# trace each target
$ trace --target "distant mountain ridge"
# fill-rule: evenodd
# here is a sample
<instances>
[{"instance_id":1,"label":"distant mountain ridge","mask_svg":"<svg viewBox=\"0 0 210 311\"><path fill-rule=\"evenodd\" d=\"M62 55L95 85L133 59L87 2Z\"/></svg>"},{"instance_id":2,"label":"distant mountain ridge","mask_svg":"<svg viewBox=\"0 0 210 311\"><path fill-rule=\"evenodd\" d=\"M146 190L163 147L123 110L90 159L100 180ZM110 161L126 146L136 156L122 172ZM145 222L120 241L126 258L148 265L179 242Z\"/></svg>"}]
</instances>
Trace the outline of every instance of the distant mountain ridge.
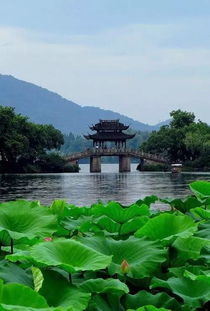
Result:
<instances>
[{"instance_id":1,"label":"distant mountain ridge","mask_svg":"<svg viewBox=\"0 0 210 311\"><path fill-rule=\"evenodd\" d=\"M75 134L80 134L87 133L91 124L95 123L100 119L119 119L124 123L130 125L134 130L149 131L155 130L168 121L162 122L154 126L148 125L110 110L105 110L97 107L87 106L83 107L71 101L66 99L55 93L34 84L17 79L12 76L0 74L0 105L15 107L15 111L29 117L31 121L43 124L51 124L64 133L68 133L71 132Z\"/></svg>"}]
</instances>

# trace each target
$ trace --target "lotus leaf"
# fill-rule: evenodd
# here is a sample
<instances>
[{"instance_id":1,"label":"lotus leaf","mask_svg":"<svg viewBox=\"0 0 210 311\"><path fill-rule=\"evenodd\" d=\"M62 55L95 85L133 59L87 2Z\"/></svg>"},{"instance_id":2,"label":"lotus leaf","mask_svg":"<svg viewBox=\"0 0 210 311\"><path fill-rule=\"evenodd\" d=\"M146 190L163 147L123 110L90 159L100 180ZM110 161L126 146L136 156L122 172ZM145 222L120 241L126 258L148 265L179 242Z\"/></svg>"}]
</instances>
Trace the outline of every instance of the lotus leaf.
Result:
<instances>
[{"instance_id":1,"label":"lotus leaf","mask_svg":"<svg viewBox=\"0 0 210 311\"><path fill-rule=\"evenodd\" d=\"M64 218L64 217L68 216L68 211L67 204L65 200L54 200L50 207L50 209L52 213L52 214L57 215L59 220Z\"/></svg>"},{"instance_id":2,"label":"lotus leaf","mask_svg":"<svg viewBox=\"0 0 210 311\"><path fill-rule=\"evenodd\" d=\"M32 267L32 273L33 279L34 289L37 293L39 291L42 286L44 280L43 275L40 269L36 267Z\"/></svg>"},{"instance_id":3,"label":"lotus leaf","mask_svg":"<svg viewBox=\"0 0 210 311\"><path fill-rule=\"evenodd\" d=\"M126 208L122 207L120 204L116 202L110 201L107 206L97 206L93 208L92 209L92 214L98 217L101 216L105 215L107 216L116 222L122 224L133 218L137 216L149 216L150 212L149 213L149 208L146 204L140 205L134 204Z\"/></svg>"},{"instance_id":4,"label":"lotus leaf","mask_svg":"<svg viewBox=\"0 0 210 311\"><path fill-rule=\"evenodd\" d=\"M205 246L210 246L210 240L205 239L197 237L191 236L192 237L184 238L177 238L175 242L171 245L177 250L177 254L176 258L174 258L173 262L175 262L177 264L181 264L185 262L190 259L195 260L199 258L200 256L201 249Z\"/></svg>"},{"instance_id":5,"label":"lotus leaf","mask_svg":"<svg viewBox=\"0 0 210 311\"><path fill-rule=\"evenodd\" d=\"M88 311L120 311L124 310L124 309L121 303L120 297L116 295L109 293L107 295L105 294L101 294L93 295L89 304L89 306Z\"/></svg>"},{"instance_id":6,"label":"lotus leaf","mask_svg":"<svg viewBox=\"0 0 210 311\"><path fill-rule=\"evenodd\" d=\"M178 311L182 309L180 305L175 298L171 297L167 293L163 292L162 293L158 293L154 295L144 290L143 290L136 293L138 294L132 295L130 294L126 295L125 302L125 307L127 308L131 308L136 309L136 308L145 306L149 304L151 304L157 308L161 308L161 307Z\"/></svg>"},{"instance_id":7,"label":"lotus leaf","mask_svg":"<svg viewBox=\"0 0 210 311\"><path fill-rule=\"evenodd\" d=\"M192 235L197 229L197 225L190 216L181 215L183 216L178 216L174 214L164 213L150 219L145 225L138 230L135 234L136 237L141 237L145 236L152 240L161 240L165 246L174 241L177 237L181 237L186 238Z\"/></svg>"},{"instance_id":8,"label":"lotus leaf","mask_svg":"<svg viewBox=\"0 0 210 311\"><path fill-rule=\"evenodd\" d=\"M185 265L185 266L170 268L169 269L170 275L172 274L174 276L178 277L182 277L186 275L186 271L187 271L195 275L205 275L209 273L208 267L203 266L189 265Z\"/></svg>"},{"instance_id":9,"label":"lotus leaf","mask_svg":"<svg viewBox=\"0 0 210 311\"><path fill-rule=\"evenodd\" d=\"M154 195L149 195L151 196L146 196L142 201L141 199L136 202L136 204L140 205L145 204L149 206L153 203L154 203L160 199L158 197Z\"/></svg>"},{"instance_id":10,"label":"lotus leaf","mask_svg":"<svg viewBox=\"0 0 210 311\"><path fill-rule=\"evenodd\" d=\"M192 196L190 196L183 200L179 199L161 199L160 201L164 203L168 204L174 209L176 209L184 213L188 212L190 209L201 206L203 204L198 199Z\"/></svg>"},{"instance_id":11,"label":"lotus leaf","mask_svg":"<svg viewBox=\"0 0 210 311\"><path fill-rule=\"evenodd\" d=\"M170 278L166 281L161 280L154 277L151 288L161 287L169 289L175 294L181 297L188 306L194 307L194 308L203 306L206 302L210 300L210 290L209 292L210 284L210 277L203 275L199 276L197 276L194 280L189 278L190 277L182 277L178 278L174 277Z\"/></svg>"},{"instance_id":12,"label":"lotus leaf","mask_svg":"<svg viewBox=\"0 0 210 311\"><path fill-rule=\"evenodd\" d=\"M151 305L146 305L148 306L144 306L139 308L135 310L128 309L127 311L170 311L169 309L161 308L157 308Z\"/></svg>"},{"instance_id":13,"label":"lotus leaf","mask_svg":"<svg viewBox=\"0 0 210 311\"><path fill-rule=\"evenodd\" d=\"M44 280L42 284L42 287L39 292L47 301L50 306L57 307L61 307L65 310L74 311L81 311L85 310L87 306L91 296L91 294L84 291L70 284L62 275L55 271L43 271Z\"/></svg>"},{"instance_id":14,"label":"lotus leaf","mask_svg":"<svg viewBox=\"0 0 210 311\"><path fill-rule=\"evenodd\" d=\"M16 208L16 207L19 208L23 208L27 207L25 208L41 207L39 201L35 201L19 200L15 200L17 201L12 201L0 203L0 208L2 207L6 208L8 207L13 208L11 207Z\"/></svg>"},{"instance_id":15,"label":"lotus leaf","mask_svg":"<svg viewBox=\"0 0 210 311\"><path fill-rule=\"evenodd\" d=\"M143 226L149 219L149 217L147 216L140 216L129 220L125 223L121 225L120 231L120 235L124 235L129 234L134 232Z\"/></svg>"},{"instance_id":16,"label":"lotus leaf","mask_svg":"<svg viewBox=\"0 0 210 311\"><path fill-rule=\"evenodd\" d=\"M75 219L71 217L67 217L63 220L62 224L64 227L66 229L70 231L79 230L80 232L84 232L89 231L89 230L93 225L93 217L91 216L81 216L77 219Z\"/></svg>"},{"instance_id":17,"label":"lotus leaf","mask_svg":"<svg viewBox=\"0 0 210 311\"><path fill-rule=\"evenodd\" d=\"M9 236L13 239L19 240L17 239L25 238L30 240L36 237L44 237L52 235L56 230L56 225L57 221L56 217L52 215L48 209L35 207L33 208L26 206L20 207L19 204L17 206L13 205L5 207L0 207L0 232L4 231L8 232Z\"/></svg>"},{"instance_id":18,"label":"lotus leaf","mask_svg":"<svg viewBox=\"0 0 210 311\"><path fill-rule=\"evenodd\" d=\"M5 260L4 260L0 262L0 279L4 280L5 283L18 283L29 286L29 287L33 288L32 274L30 270L25 270L18 266Z\"/></svg>"},{"instance_id":19,"label":"lotus leaf","mask_svg":"<svg viewBox=\"0 0 210 311\"><path fill-rule=\"evenodd\" d=\"M116 274L122 274L121 267L122 262L125 260L128 262L129 268L128 276L135 278L140 278L153 275L160 266L160 264L166 260L165 258L166 252L160 246L158 242L149 241L144 238L138 239L140 238L131 237L126 240L115 240L111 238L106 238L98 236L88 238L80 238L80 241L86 245L104 254L109 255L113 255L112 261L108 268L110 275Z\"/></svg>"},{"instance_id":20,"label":"lotus leaf","mask_svg":"<svg viewBox=\"0 0 210 311\"><path fill-rule=\"evenodd\" d=\"M129 292L127 285L116 279L110 279L112 278L108 279L91 279L84 282L79 287L87 292L94 293L113 293L117 295L121 296L124 294Z\"/></svg>"},{"instance_id":21,"label":"lotus leaf","mask_svg":"<svg viewBox=\"0 0 210 311\"><path fill-rule=\"evenodd\" d=\"M48 307L46 300L39 294L34 291L30 288L24 285L20 284L11 283L5 284L1 281L0 288L0 303L2 304L14 306L30 307L35 308L44 308Z\"/></svg>"},{"instance_id":22,"label":"lotus leaf","mask_svg":"<svg viewBox=\"0 0 210 311\"><path fill-rule=\"evenodd\" d=\"M46 266L52 266L59 267L71 273L76 271L95 270L106 268L110 264L111 260L111 256L106 256L98 252L93 249L74 240L69 240L59 239L52 242L44 242L34 245L31 250L31 255L33 259L39 264Z\"/></svg>"},{"instance_id":23,"label":"lotus leaf","mask_svg":"<svg viewBox=\"0 0 210 311\"><path fill-rule=\"evenodd\" d=\"M199 224L198 229L197 233L196 231L196 236L210 240L210 220L208 221L207 221L204 223Z\"/></svg>"},{"instance_id":24,"label":"lotus leaf","mask_svg":"<svg viewBox=\"0 0 210 311\"><path fill-rule=\"evenodd\" d=\"M197 207L190 210L190 212L196 217L202 219L206 219L206 220L210 219L210 210L205 210L205 209L201 207Z\"/></svg>"},{"instance_id":25,"label":"lotus leaf","mask_svg":"<svg viewBox=\"0 0 210 311\"><path fill-rule=\"evenodd\" d=\"M197 197L202 199L210 197L210 183L207 181L195 181L190 184L190 188L191 190Z\"/></svg>"}]
</instances>

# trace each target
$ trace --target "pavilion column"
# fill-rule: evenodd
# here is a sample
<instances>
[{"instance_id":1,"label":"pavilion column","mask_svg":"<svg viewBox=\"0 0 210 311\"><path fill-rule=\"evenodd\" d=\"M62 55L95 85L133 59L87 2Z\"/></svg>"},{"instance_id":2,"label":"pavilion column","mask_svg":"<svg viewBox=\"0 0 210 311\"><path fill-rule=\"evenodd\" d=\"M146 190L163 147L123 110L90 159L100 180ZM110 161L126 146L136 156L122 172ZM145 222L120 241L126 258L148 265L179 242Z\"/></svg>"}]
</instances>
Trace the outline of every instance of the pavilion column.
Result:
<instances>
[{"instance_id":1,"label":"pavilion column","mask_svg":"<svg viewBox=\"0 0 210 311\"><path fill-rule=\"evenodd\" d=\"M129 156L121 155L123 156L119 156L119 172L130 172L131 170L130 158Z\"/></svg>"},{"instance_id":2,"label":"pavilion column","mask_svg":"<svg viewBox=\"0 0 210 311\"><path fill-rule=\"evenodd\" d=\"M91 156L90 159L90 172L94 173L99 172L101 172L101 157L99 156Z\"/></svg>"}]
</instances>

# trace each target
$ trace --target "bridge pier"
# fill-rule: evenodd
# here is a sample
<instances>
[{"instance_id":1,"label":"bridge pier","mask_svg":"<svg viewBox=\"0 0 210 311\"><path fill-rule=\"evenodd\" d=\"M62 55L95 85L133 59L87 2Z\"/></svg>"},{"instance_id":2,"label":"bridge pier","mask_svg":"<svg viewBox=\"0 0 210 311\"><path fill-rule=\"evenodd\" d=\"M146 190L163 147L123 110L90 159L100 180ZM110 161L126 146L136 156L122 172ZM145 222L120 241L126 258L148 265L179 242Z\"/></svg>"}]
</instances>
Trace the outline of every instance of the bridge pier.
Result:
<instances>
[{"instance_id":1,"label":"bridge pier","mask_svg":"<svg viewBox=\"0 0 210 311\"><path fill-rule=\"evenodd\" d=\"M90 172L92 173L101 172L101 157L99 156L91 156L90 159Z\"/></svg>"},{"instance_id":2,"label":"bridge pier","mask_svg":"<svg viewBox=\"0 0 210 311\"><path fill-rule=\"evenodd\" d=\"M140 162L137 167L137 170L142 171L144 170L144 159L142 158L140 158Z\"/></svg>"},{"instance_id":3,"label":"bridge pier","mask_svg":"<svg viewBox=\"0 0 210 311\"><path fill-rule=\"evenodd\" d=\"M131 170L130 157L125 155L120 155L119 158L119 172L130 172Z\"/></svg>"}]
</instances>

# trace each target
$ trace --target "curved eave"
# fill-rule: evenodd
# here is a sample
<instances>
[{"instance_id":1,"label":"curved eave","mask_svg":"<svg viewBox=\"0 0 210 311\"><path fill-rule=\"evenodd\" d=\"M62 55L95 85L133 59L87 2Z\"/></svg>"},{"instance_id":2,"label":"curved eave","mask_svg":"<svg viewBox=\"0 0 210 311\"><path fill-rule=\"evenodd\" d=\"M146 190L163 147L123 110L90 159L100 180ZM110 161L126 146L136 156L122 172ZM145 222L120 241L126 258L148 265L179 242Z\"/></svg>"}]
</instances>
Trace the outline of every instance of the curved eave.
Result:
<instances>
[{"instance_id":1,"label":"curved eave","mask_svg":"<svg viewBox=\"0 0 210 311\"><path fill-rule=\"evenodd\" d=\"M91 135L83 135L84 138L88 140L93 139L89 136Z\"/></svg>"},{"instance_id":2,"label":"curved eave","mask_svg":"<svg viewBox=\"0 0 210 311\"><path fill-rule=\"evenodd\" d=\"M131 134L133 135L126 134L128 135L127 139L131 139L135 137L136 134Z\"/></svg>"}]
</instances>

